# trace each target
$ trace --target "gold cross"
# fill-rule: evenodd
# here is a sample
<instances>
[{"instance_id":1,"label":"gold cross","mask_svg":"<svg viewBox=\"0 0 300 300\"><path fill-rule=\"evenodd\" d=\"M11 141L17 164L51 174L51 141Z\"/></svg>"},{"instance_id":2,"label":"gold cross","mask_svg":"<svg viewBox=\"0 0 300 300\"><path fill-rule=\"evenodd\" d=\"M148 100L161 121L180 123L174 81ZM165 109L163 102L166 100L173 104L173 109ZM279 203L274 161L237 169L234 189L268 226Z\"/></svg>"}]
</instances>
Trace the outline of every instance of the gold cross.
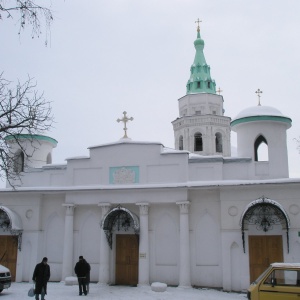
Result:
<instances>
[{"instance_id":1,"label":"gold cross","mask_svg":"<svg viewBox=\"0 0 300 300\"><path fill-rule=\"evenodd\" d=\"M255 92L258 96L258 106L261 106L260 99L261 95L260 94L264 93L259 89Z\"/></svg>"},{"instance_id":2,"label":"gold cross","mask_svg":"<svg viewBox=\"0 0 300 300\"><path fill-rule=\"evenodd\" d=\"M219 89L217 91L219 94L219 96L221 92L222 92L224 91L220 89L220 86Z\"/></svg>"},{"instance_id":3,"label":"gold cross","mask_svg":"<svg viewBox=\"0 0 300 300\"><path fill-rule=\"evenodd\" d=\"M128 112L124 111L123 114L124 115L122 119L119 119L118 117L117 122L123 122L124 124L124 126L123 131L124 129L124 134L123 138L128 138L127 133L127 128L126 124L128 121L132 121L133 119L133 117L128 118L126 115L127 113Z\"/></svg>"},{"instance_id":4,"label":"gold cross","mask_svg":"<svg viewBox=\"0 0 300 300\"><path fill-rule=\"evenodd\" d=\"M194 22L197 23L198 23L197 30L197 32L200 32L200 22L202 22L200 19L199 21L199 17L197 21Z\"/></svg>"}]
</instances>

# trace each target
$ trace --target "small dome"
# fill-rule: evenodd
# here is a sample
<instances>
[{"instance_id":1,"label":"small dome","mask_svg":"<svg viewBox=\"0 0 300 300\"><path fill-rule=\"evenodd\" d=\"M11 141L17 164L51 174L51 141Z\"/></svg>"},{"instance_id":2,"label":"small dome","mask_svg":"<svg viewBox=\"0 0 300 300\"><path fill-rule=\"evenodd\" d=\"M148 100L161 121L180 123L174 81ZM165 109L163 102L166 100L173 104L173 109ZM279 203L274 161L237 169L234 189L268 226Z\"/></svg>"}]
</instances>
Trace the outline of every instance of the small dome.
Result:
<instances>
[{"instance_id":1,"label":"small dome","mask_svg":"<svg viewBox=\"0 0 300 300\"><path fill-rule=\"evenodd\" d=\"M255 106L244 109L240 112L233 120L239 119L247 117L258 116L275 116L284 117L284 115L277 109L273 107L267 106Z\"/></svg>"},{"instance_id":2,"label":"small dome","mask_svg":"<svg viewBox=\"0 0 300 300\"><path fill-rule=\"evenodd\" d=\"M204 46L204 40L200 39L202 38L197 38L194 42L194 44L195 46L200 45Z\"/></svg>"},{"instance_id":3,"label":"small dome","mask_svg":"<svg viewBox=\"0 0 300 300\"><path fill-rule=\"evenodd\" d=\"M292 120L288 117L283 115L279 110L273 107L267 106L252 106L254 107L250 107L243 110L232 120L231 125L232 127L241 123L243 123L255 121L277 121L286 123L286 124L289 128L291 125Z\"/></svg>"}]
</instances>

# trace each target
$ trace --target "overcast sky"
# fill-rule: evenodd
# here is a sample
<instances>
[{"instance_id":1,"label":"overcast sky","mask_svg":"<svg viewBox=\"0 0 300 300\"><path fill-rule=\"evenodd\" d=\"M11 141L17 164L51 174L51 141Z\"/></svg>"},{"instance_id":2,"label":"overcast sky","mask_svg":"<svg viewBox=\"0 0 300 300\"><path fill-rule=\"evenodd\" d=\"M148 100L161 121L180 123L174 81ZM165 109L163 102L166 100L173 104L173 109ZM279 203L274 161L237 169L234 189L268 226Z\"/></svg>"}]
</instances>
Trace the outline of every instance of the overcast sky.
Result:
<instances>
[{"instance_id":1,"label":"overcast sky","mask_svg":"<svg viewBox=\"0 0 300 300\"><path fill-rule=\"evenodd\" d=\"M300 134L299 102L300 82L300 0L256 0L247 1L233 0L220 1L180 0L153 0L149 1L135 0L113 0L109 1L95 0L84 1L72 0L39 1L44 4L50 3L55 14L48 46L44 45L45 35L32 40L29 29L18 36L17 19L0 21L1 52L0 69L8 80L23 80L29 75L37 80L39 91L44 91L45 97L52 102L56 125L48 135L59 141L53 153L53 163L63 163L67 157L88 155L88 146L117 141L123 136L122 124L116 122L124 110L135 119L128 124L128 136L134 140L158 141L168 147L174 147L174 136L171 122L178 117L178 99L185 95L187 82L195 52L193 43L196 37L196 18L201 19L201 36L205 42L204 54L211 69L212 77L223 91L225 115L233 118L243 109L257 104L256 90L260 88L263 92L261 99L262 105L274 106L293 120L293 126L288 131L289 160L291 177L300 177L300 157L295 140Z\"/></svg>"}]
</instances>

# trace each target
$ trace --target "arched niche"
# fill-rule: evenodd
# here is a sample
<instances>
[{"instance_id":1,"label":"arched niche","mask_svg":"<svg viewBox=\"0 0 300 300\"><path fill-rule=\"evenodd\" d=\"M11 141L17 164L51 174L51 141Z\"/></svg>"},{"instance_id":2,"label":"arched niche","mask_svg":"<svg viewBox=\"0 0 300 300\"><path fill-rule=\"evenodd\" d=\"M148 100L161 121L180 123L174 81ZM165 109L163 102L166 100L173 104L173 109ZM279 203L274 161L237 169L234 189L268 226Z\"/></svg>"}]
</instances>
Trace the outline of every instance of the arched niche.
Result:
<instances>
[{"instance_id":1,"label":"arched niche","mask_svg":"<svg viewBox=\"0 0 300 300\"><path fill-rule=\"evenodd\" d=\"M155 261L156 265L173 266L177 266L178 262L178 256L179 254L177 250L178 248L179 237L179 233L175 218L169 212L164 212L158 217L156 221L155 232Z\"/></svg>"},{"instance_id":2,"label":"arched niche","mask_svg":"<svg viewBox=\"0 0 300 300\"><path fill-rule=\"evenodd\" d=\"M61 263L63 260L63 255L64 233L64 221L62 216L61 216L56 212L54 212L48 217L45 230L45 251L46 255L50 261L53 261ZM57 245L54 248L53 245Z\"/></svg>"},{"instance_id":3,"label":"arched niche","mask_svg":"<svg viewBox=\"0 0 300 300\"><path fill-rule=\"evenodd\" d=\"M220 230L219 226L215 221L213 217L207 212L201 217L200 217L199 221L196 227L196 236L195 234L196 240L196 261L197 265L218 265L220 258L219 252L220 246Z\"/></svg>"},{"instance_id":4,"label":"arched niche","mask_svg":"<svg viewBox=\"0 0 300 300\"><path fill-rule=\"evenodd\" d=\"M80 228L80 255L84 255L83 256L88 258L90 263L98 261L99 257L100 237L99 219L95 212L91 211L87 211L82 217L82 220Z\"/></svg>"}]
</instances>

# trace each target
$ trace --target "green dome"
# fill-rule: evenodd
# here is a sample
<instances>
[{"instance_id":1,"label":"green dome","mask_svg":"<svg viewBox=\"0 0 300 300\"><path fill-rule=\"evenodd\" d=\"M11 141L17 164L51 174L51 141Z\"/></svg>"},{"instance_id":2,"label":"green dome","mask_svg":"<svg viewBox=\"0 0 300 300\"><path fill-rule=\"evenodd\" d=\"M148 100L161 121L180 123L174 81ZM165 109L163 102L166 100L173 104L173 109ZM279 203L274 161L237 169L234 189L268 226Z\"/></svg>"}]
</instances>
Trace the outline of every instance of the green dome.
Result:
<instances>
[{"instance_id":1,"label":"green dome","mask_svg":"<svg viewBox=\"0 0 300 300\"><path fill-rule=\"evenodd\" d=\"M199 45L203 45L204 48L204 40L203 40L199 38L198 38L194 41L194 45L196 46Z\"/></svg>"},{"instance_id":2,"label":"green dome","mask_svg":"<svg viewBox=\"0 0 300 300\"><path fill-rule=\"evenodd\" d=\"M216 85L215 81L211 78L210 71L210 66L206 62L203 51L204 47L204 41L205 40L201 39L199 26L198 28L196 41L195 39L194 44L196 51L194 61L190 69L190 77L187 83L187 94L205 93L216 94Z\"/></svg>"}]
</instances>

